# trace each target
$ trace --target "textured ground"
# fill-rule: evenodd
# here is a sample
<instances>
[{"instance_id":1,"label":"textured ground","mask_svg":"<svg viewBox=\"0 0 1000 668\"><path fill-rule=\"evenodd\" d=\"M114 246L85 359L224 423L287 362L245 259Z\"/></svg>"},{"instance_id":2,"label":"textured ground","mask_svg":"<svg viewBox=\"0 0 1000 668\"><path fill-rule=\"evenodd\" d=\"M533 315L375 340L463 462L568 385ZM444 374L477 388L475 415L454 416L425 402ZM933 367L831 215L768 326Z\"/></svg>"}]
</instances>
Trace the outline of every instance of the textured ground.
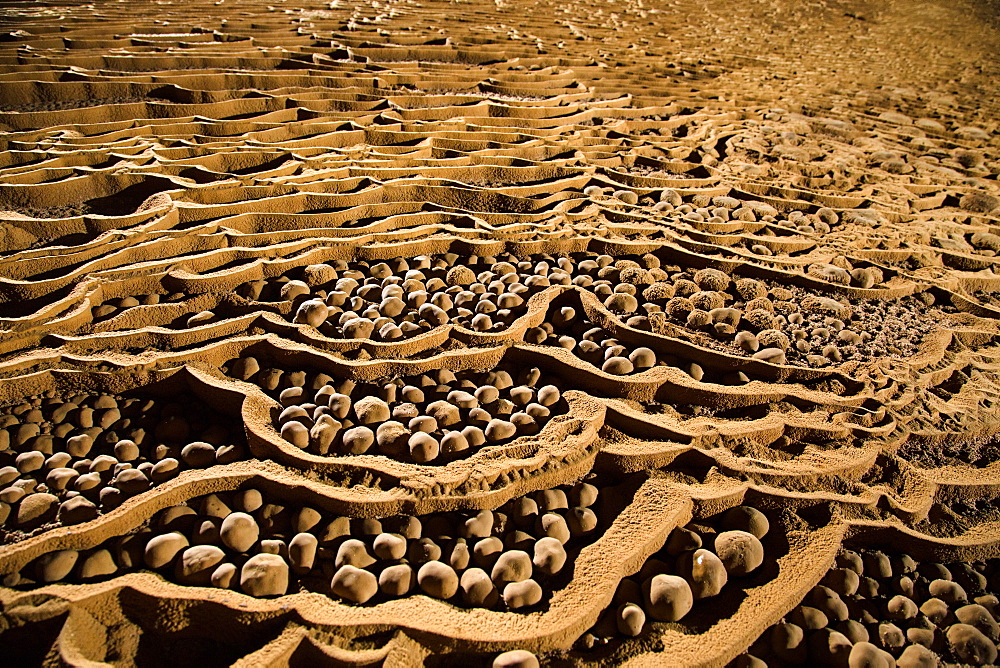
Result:
<instances>
[{"instance_id":1,"label":"textured ground","mask_svg":"<svg viewBox=\"0 0 1000 668\"><path fill-rule=\"evenodd\" d=\"M994 664L1000 635L1000 115L1000 6L992 1L411 1L307 3L191 2L0 3L0 640L6 665L709 666L914 666Z\"/></svg>"}]
</instances>

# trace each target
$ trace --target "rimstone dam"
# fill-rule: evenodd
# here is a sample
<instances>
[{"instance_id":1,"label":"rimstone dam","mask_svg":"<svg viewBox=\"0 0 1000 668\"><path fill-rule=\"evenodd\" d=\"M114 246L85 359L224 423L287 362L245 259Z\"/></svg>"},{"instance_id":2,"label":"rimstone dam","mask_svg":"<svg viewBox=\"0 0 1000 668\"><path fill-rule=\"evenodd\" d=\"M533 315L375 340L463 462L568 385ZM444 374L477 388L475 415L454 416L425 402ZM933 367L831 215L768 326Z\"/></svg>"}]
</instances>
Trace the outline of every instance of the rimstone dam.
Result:
<instances>
[{"instance_id":1,"label":"rimstone dam","mask_svg":"<svg viewBox=\"0 0 1000 668\"><path fill-rule=\"evenodd\" d=\"M0 4L0 664L7 666L329 666L407 668L789 667L871 668L998 665L1000 605L1000 0L144 0L3 0Z\"/></svg>"}]
</instances>

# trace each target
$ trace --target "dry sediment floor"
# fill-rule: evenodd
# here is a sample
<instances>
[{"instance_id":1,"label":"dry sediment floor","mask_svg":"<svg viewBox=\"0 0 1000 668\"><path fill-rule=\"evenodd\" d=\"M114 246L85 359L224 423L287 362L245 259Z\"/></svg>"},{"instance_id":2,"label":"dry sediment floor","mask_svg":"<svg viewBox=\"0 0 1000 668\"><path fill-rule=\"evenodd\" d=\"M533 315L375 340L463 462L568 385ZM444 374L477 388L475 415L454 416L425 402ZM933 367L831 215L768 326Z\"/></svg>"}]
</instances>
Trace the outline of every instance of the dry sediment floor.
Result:
<instances>
[{"instance_id":1,"label":"dry sediment floor","mask_svg":"<svg viewBox=\"0 0 1000 668\"><path fill-rule=\"evenodd\" d=\"M0 639L5 665L708 666L915 666L995 664L1000 633L1000 133L1000 9L994 1L473 0L91 2L0 3Z\"/></svg>"}]
</instances>

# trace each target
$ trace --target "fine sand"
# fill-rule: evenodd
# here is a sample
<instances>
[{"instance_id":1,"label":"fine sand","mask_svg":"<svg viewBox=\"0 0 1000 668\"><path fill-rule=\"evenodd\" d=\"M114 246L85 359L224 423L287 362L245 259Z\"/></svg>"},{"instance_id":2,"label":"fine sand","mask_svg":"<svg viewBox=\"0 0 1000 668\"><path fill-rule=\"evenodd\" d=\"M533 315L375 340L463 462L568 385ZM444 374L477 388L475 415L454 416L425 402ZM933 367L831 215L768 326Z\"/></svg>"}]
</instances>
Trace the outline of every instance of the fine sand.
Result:
<instances>
[{"instance_id":1,"label":"fine sand","mask_svg":"<svg viewBox=\"0 0 1000 668\"><path fill-rule=\"evenodd\" d=\"M300 3L221 0L10 4L0 9L0 639L3 665L512 667L996 665L1000 628L1000 7L995 0L886 1L654 0L434 0Z\"/></svg>"}]
</instances>

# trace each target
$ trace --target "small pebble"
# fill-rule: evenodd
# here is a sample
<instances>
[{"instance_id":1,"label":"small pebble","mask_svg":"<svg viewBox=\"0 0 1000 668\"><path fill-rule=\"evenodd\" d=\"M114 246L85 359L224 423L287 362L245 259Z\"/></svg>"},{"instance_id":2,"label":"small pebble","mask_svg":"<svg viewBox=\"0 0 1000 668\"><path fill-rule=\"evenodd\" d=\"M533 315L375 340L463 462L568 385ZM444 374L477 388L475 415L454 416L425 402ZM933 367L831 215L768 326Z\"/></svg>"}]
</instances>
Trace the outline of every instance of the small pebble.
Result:
<instances>
[{"instance_id":1,"label":"small pebble","mask_svg":"<svg viewBox=\"0 0 1000 668\"><path fill-rule=\"evenodd\" d=\"M435 560L422 564L417 574L417 583L425 593L435 598L444 599L449 599L457 593L459 585L459 577L451 566Z\"/></svg>"},{"instance_id":2,"label":"small pebble","mask_svg":"<svg viewBox=\"0 0 1000 668\"><path fill-rule=\"evenodd\" d=\"M240 572L240 587L246 593L252 596L258 597L281 596L287 592L289 583L289 567L283 558L276 554L260 553L250 558L243 566Z\"/></svg>"},{"instance_id":3,"label":"small pebble","mask_svg":"<svg viewBox=\"0 0 1000 668\"><path fill-rule=\"evenodd\" d=\"M339 597L352 602L361 604L366 602L378 592L378 581L372 573L348 564L346 564L338 568L331 581L331 590Z\"/></svg>"},{"instance_id":4,"label":"small pebble","mask_svg":"<svg viewBox=\"0 0 1000 668\"><path fill-rule=\"evenodd\" d=\"M539 661L533 653L525 650L512 650L501 654L496 657L492 664L492 668L539 668Z\"/></svg>"}]
</instances>

